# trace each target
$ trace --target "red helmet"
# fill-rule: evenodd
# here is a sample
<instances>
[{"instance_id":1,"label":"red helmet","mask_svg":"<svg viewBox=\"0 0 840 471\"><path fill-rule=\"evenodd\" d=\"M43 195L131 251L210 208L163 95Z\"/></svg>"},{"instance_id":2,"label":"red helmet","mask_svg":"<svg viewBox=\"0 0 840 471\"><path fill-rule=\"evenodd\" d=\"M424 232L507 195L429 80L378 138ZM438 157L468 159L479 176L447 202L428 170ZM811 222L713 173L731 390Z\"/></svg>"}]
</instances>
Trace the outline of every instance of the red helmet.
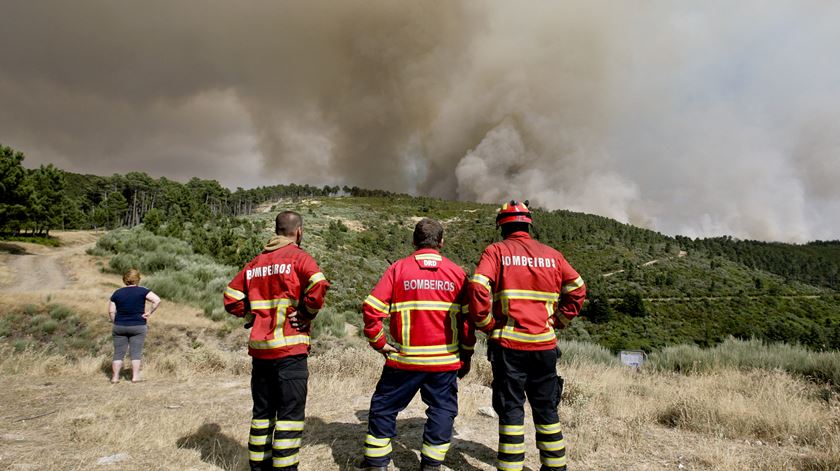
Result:
<instances>
[{"instance_id":1,"label":"red helmet","mask_svg":"<svg viewBox=\"0 0 840 471\"><path fill-rule=\"evenodd\" d=\"M530 209L528 209L529 200L522 203L512 200L511 201L503 204L499 210L496 219L497 227L504 224L518 222L531 224L532 222Z\"/></svg>"}]
</instances>

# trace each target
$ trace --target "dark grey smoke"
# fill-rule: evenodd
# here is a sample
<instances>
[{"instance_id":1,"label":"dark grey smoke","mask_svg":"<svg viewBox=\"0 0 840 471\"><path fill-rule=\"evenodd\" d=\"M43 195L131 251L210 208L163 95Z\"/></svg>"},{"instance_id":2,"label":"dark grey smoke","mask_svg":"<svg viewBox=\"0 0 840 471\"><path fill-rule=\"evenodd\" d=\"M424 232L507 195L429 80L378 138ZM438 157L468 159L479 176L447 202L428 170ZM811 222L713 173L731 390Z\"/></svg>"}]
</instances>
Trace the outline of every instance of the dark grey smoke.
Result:
<instances>
[{"instance_id":1,"label":"dark grey smoke","mask_svg":"<svg viewBox=\"0 0 840 471\"><path fill-rule=\"evenodd\" d=\"M712 1L690 4L669 1L435 2L354 1L264 2L193 1L5 1L0 16L0 141L26 151L29 165L47 161L75 171L106 173L142 170L172 178L213 177L232 187L294 181L355 185L491 202L527 197L541 206L593 212L673 233L793 240L840 237L840 94L840 4L817 1Z\"/></svg>"}]
</instances>

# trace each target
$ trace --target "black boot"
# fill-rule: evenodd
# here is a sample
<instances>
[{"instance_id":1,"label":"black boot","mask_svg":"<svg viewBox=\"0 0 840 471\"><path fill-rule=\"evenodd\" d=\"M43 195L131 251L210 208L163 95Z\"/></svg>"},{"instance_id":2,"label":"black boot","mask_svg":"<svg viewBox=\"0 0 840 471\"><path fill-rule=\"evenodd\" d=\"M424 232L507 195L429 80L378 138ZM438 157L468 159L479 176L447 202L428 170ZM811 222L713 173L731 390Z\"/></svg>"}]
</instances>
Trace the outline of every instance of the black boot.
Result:
<instances>
[{"instance_id":1,"label":"black boot","mask_svg":"<svg viewBox=\"0 0 840 471\"><path fill-rule=\"evenodd\" d=\"M377 466L371 465L364 459L358 464L354 466L357 471L388 471L388 465L382 466Z\"/></svg>"},{"instance_id":2,"label":"black boot","mask_svg":"<svg viewBox=\"0 0 840 471\"><path fill-rule=\"evenodd\" d=\"M426 463L421 461L420 471L441 471L442 468L440 464L434 464Z\"/></svg>"}]
</instances>

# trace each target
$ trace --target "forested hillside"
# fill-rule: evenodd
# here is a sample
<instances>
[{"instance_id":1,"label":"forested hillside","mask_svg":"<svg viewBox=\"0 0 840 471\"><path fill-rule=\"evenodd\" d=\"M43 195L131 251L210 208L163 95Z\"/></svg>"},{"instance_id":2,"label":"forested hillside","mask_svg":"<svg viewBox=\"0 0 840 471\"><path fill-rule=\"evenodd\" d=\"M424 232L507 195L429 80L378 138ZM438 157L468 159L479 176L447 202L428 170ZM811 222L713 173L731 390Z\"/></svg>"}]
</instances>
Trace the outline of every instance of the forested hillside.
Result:
<instances>
[{"instance_id":1,"label":"forested hillside","mask_svg":"<svg viewBox=\"0 0 840 471\"><path fill-rule=\"evenodd\" d=\"M102 177L67 173L50 166L28 171L21 166L23 155L2 147L3 182L0 186L0 229L9 234L25 231L44 234L51 228L135 228L103 237L96 250L111 257L111 270L120 271L132 265L156 275L149 280L161 294L200 306L211 319L225 319L218 293L235 270L259 252L273 229L272 219L277 210L294 209L305 215L306 234L303 245L317 257L333 286L324 315L324 329L339 335L345 322L359 325L359 305L389 263L410 253L410 233L416 219L429 216L443 221L446 228L444 254L471 272L484 246L498 238L494 225L495 205L441 200L346 187L317 187L293 184L231 191L212 181L193 179L185 184L140 173ZM613 350L632 348L654 350L670 344L691 343L706 346L718 344L730 336L797 343L816 350L840 348L840 242L817 242L801 245L735 240L731 238L696 239L672 237L598 216L566 211L536 211L534 215L538 239L563 251L587 282L589 294L582 317L563 334L566 338L595 341Z\"/></svg>"},{"instance_id":2,"label":"forested hillside","mask_svg":"<svg viewBox=\"0 0 840 471\"><path fill-rule=\"evenodd\" d=\"M318 187L294 184L232 190L222 187L217 181L194 178L185 184L173 181L163 177L156 179L142 172L135 172L107 177L66 172L49 164L30 171L23 166L24 154L9 147L0 145L0 232L17 234L24 233L47 235L50 229L111 229L124 226L132 227L146 220L147 215L153 220L205 222L212 218L240 216L250 214L261 204L284 197L319 196L335 195L339 193L357 195L383 195L387 192L349 187L328 186Z\"/></svg>"}]
</instances>

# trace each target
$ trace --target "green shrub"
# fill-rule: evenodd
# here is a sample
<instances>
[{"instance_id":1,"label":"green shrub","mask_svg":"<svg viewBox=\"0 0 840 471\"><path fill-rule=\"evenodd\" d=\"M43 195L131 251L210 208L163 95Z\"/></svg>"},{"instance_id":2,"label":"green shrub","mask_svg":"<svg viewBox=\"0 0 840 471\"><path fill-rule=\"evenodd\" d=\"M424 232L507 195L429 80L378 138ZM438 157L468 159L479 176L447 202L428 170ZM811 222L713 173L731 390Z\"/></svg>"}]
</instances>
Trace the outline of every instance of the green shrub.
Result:
<instances>
[{"instance_id":1,"label":"green shrub","mask_svg":"<svg viewBox=\"0 0 840 471\"><path fill-rule=\"evenodd\" d=\"M618 365L619 363L615 355L611 353L608 349L596 344L584 342L563 340L559 342L559 346L562 353L560 360L560 364L568 364L591 363L607 365Z\"/></svg>"},{"instance_id":2,"label":"green shrub","mask_svg":"<svg viewBox=\"0 0 840 471\"><path fill-rule=\"evenodd\" d=\"M0 318L0 338L9 343L16 352L32 347L37 347L51 352L70 357L75 357L81 354L93 354L97 353L102 342L97 339L93 333L71 308L60 304L49 304L35 305L29 304L19 308L12 308Z\"/></svg>"},{"instance_id":3,"label":"green shrub","mask_svg":"<svg viewBox=\"0 0 840 471\"><path fill-rule=\"evenodd\" d=\"M49 306L49 312L52 319L56 321L61 321L75 315L72 309L66 306L58 304Z\"/></svg>"},{"instance_id":4,"label":"green shrub","mask_svg":"<svg viewBox=\"0 0 840 471\"><path fill-rule=\"evenodd\" d=\"M712 348L702 349L693 345L682 345L666 347L660 351L651 353L645 367L657 370L673 371L687 374L700 373L722 368L781 370L819 382L827 382L836 387L840 386L840 352L814 352L800 346L776 343L768 344L756 339L745 341L731 338Z\"/></svg>"},{"instance_id":5,"label":"green shrub","mask_svg":"<svg viewBox=\"0 0 840 471\"><path fill-rule=\"evenodd\" d=\"M332 308L326 307L320 311L318 315L312 324L311 334L313 338L320 338L326 336L331 336L337 338L343 338L346 334L346 313L336 311Z\"/></svg>"},{"instance_id":6,"label":"green shrub","mask_svg":"<svg viewBox=\"0 0 840 471\"><path fill-rule=\"evenodd\" d=\"M140 265L140 257L137 255L129 253L121 253L112 257L109 262L109 267L111 271L118 274L122 274L132 268L139 269Z\"/></svg>"}]
</instances>

